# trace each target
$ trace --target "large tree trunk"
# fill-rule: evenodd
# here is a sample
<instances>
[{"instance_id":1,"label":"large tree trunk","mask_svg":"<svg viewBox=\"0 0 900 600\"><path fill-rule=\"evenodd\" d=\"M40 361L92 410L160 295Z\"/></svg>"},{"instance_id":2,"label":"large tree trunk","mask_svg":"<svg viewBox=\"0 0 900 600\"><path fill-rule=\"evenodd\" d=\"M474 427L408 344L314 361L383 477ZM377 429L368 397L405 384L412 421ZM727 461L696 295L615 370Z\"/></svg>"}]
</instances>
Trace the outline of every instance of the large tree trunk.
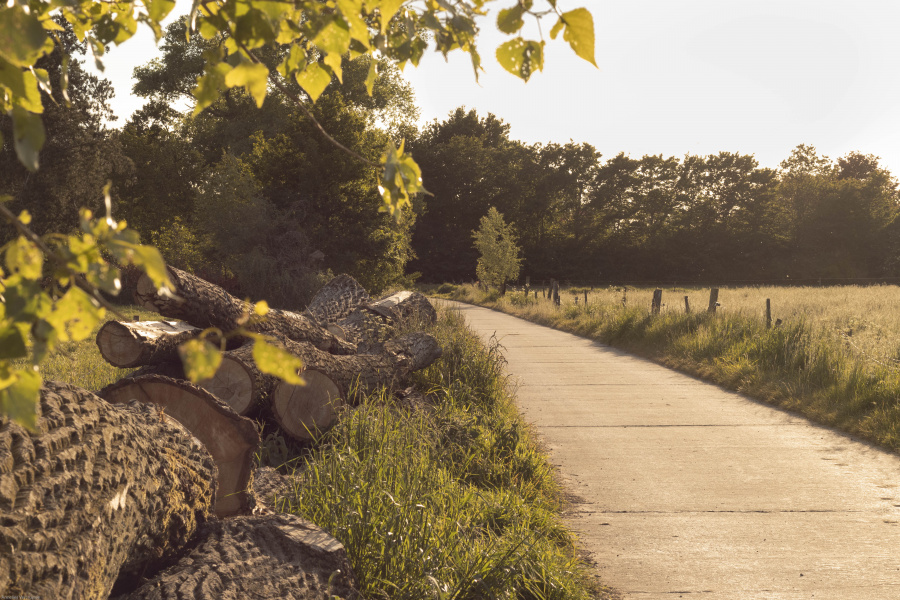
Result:
<instances>
[{"instance_id":1,"label":"large tree trunk","mask_svg":"<svg viewBox=\"0 0 900 600\"><path fill-rule=\"evenodd\" d=\"M157 405L167 414L179 422L205 445L218 466L218 488L215 504L215 514L220 517L249 512L253 508L254 500L249 488L252 474L252 461L259 444L259 435L252 421L238 415L220 400L206 390L187 382L158 375L147 375L134 378L126 378L103 389L98 394L111 403L125 403L136 400Z\"/></svg>"},{"instance_id":2,"label":"large tree trunk","mask_svg":"<svg viewBox=\"0 0 900 600\"><path fill-rule=\"evenodd\" d=\"M286 514L241 517L209 523L201 533L199 544L177 563L166 569L131 593L121 596L116 600L245 600L249 598L299 600L320 600L336 598L354 600L359 597L354 577L343 546L321 529L297 516Z\"/></svg>"},{"instance_id":3,"label":"large tree trunk","mask_svg":"<svg viewBox=\"0 0 900 600\"><path fill-rule=\"evenodd\" d=\"M370 352L377 351L378 345L391 337L397 329L411 323L430 324L436 322L436 311L426 297L418 292L402 291L374 302L361 305L348 316L338 321L330 331L357 344L359 352Z\"/></svg>"},{"instance_id":4,"label":"large tree trunk","mask_svg":"<svg viewBox=\"0 0 900 600\"><path fill-rule=\"evenodd\" d=\"M308 306L304 313L322 325L333 323L347 316L359 305L370 301L370 297L364 288L351 276L343 274L334 278L319 290Z\"/></svg>"},{"instance_id":5,"label":"large tree trunk","mask_svg":"<svg viewBox=\"0 0 900 600\"><path fill-rule=\"evenodd\" d=\"M252 306L232 296L220 287L173 267L169 267L169 273L175 287L175 299L160 295L150 279L145 275L139 279L135 296L136 301L149 310L153 310L166 317L179 319L201 328L216 327L227 333L237 328L246 315L253 315ZM293 340L309 342L321 350L336 354L355 354L355 346L335 336L301 314L274 309L264 318L253 318L243 326L253 332L278 334Z\"/></svg>"},{"instance_id":6,"label":"large tree trunk","mask_svg":"<svg viewBox=\"0 0 900 600\"><path fill-rule=\"evenodd\" d=\"M116 367L125 368L162 363L179 359L177 348L179 344L198 335L200 330L186 323L157 321L127 322L109 321L101 327L96 336L96 342L101 354L106 361Z\"/></svg>"},{"instance_id":7,"label":"large tree trunk","mask_svg":"<svg viewBox=\"0 0 900 600\"><path fill-rule=\"evenodd\" d=\"M213 378L200 384L228 404L239 414L245 415L264 404L271 404L277 420L292 423L299 418L295 413L315 413L299 420L306 425L315 424L318 429L325 430L333 424L337 409L347 401L355 399L355 395L406 377L411 372L430 364L440 357L441 349L431 335L414 332L379 347L379 354L337 356L322 352L307 344L284 339L278 340L282 347L303 361L303 374L307 381L305 386L283 386L278 378L261 372L252 359L252 342L225 353L221 365ZM272 393L278 385L282 387L280 400L272 405Z\"/></svg>"},{"instance_id":8,"label":"large tree trunk","mask_svg":"<svg viewBox=\"0 0 900 600\"><path fill-rule=\"evenodd\" d=\"M32 433L0 416L0 597L59 599L106 598L120 572L134 574L154 569L162 558L180 549L207 519L215 496L216 466L206 449L188 432L147 405L112 406L91 393L69 385L47 382L42 388L36 432Z\"/></svg>"},{"instance_id":9,"label":"large tree trunk","mask_svg":"<svg viewBox=\"0 0 900 600\"><path fill-rule=\"evenodd\" d=\"M434 337L424 333L411 333L385 343L380 354L360 354L352 356L335 356L318 350L308 345L284 340L282 346L303 361L302 375L306 382L305 386L296 386L282 381L277 383L270 397L270 404L273 415L285 432L302 441L313 439L318 432L325 431L333 425L340 407L377 387L401 381L414 371L428 366L441 356L441 349Z\"/></svg>"}]
</instances>

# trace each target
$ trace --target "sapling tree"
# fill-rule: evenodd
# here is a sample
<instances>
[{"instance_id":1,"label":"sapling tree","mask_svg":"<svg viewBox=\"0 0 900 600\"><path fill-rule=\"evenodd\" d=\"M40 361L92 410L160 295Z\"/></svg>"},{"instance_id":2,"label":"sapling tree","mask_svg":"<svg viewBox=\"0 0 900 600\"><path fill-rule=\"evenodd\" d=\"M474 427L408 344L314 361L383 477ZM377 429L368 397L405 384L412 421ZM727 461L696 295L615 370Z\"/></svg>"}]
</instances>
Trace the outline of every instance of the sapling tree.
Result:
<instances>
[{"instance_id":1,"label":"sapling tree","mask_svg":"<svg viewBox=\"0 0 900 600\"><path fill-rule=\"evenodd\" d=\"M521 252L513 226L506 223L502 214L496 208L491 207L486 215L481 218L479 229L472 232L475 247L481 255L477 262L476 273L479 279L489 285L497 286L504 290L507 282L517 279L520 271L522 260L519 256Z\"/></svg>"},{"instance_id":2,"label":"sapling tree","mask_svg":"<svg viewBox=\"0 0 900 600\"><path fill-rule=\"evenodd\" d=\"M417 66L430 42L445 56L454 49L469 53L476 78L482 67L477 45L478 22L493 0L196 0L186 21L190 32L197 32L210 44L203 54L204 71L194 85L195 115L210 106L229 88L243 88L260 107L271 89L277 88L296 105L325 138L377 172L384 210L399 217L413 195L425 192L420 169L401 143L396 147L390 142L376 163L343 146L318 123L310 107L333 81L343 79L343 59L366 55ZM13 214L0 197L0 214L15 227L17 237L2 249L5 260L0 278L0 413L32 427L41 381L37 366L60 339L84 339L105 314L100 290L115 292L119 287L117 264L132 263L144 268L156 286L164 291L171 286L163 260L156 249L139 244L138 236L121 221L114 221L107 193L105 216L82 211L76 234L35 236L28 211ZM46 134L42 118L45 102L54 102L54 86L66 104L70 58L64 53L58 78L36 65L41 58L62 47L60 17L70 24L76 38L102 70L102 57L109 45L126 43L142 24L151 28L158 41L163 35L161 23L175 6L175 0L123 0L112 2L89 0L9 0L0 7L0 111L12 121L12 136L1 143L12 144L21 163L32 172L38 169ZM594 64L594 31L591 13L583 8L563 11L556 0L509 0L512 5L497 12L496 28L511 38L496 49L497 61L508 71L525 80L543 68L545 39L527 40L521 34L526 18L551 19L550 38L561 35L577 55ZM201 339L186 343L184 353L192 379L211 376L221 359L215 348ZM296 363L259 338L253 354L261 370L296 379ZM371 95L380 61L371 59L366 84ZM268 308L260 302L246 319L264 316Z\"/></svg>"}]
</instances>

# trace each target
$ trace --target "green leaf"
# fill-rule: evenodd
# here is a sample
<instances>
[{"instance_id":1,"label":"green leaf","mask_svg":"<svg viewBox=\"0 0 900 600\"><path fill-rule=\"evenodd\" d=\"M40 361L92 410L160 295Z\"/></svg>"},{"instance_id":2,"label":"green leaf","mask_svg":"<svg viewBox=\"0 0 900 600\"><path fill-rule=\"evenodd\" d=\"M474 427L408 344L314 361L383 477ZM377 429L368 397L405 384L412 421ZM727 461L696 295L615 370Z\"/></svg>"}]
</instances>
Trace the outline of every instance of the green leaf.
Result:
<instances>
[{"instance_id":1,"label":"green leaf","mask_svg":"<svg viewBox=\"0 0 900 600\"><path fill-rule=\"evenodd\" d=\"M37 83L40 89L50 96L52 101L52 90L49 75L46 69L33 68L31 71L35 76L37 80ZM42 112L40 111L31 111L34 112Z\"/></svg>"},{"instance_id":2,"label":"green leaf","mask_svg":"<svg viewBox=\"0 0 900 600\"><path fill-rule=\"evenodd\" d=\"M225 83L227 87L231 87L244 86L255 100L258 108L262 107L267 91L268 76L269 70L264 64L245 62L238 65L225 75Z\"/></svg>"},{"instance_id":3,"label":"green leaf","mask_svg":"<svg viewBox=\"0 0 900 600\"><path fill-rule=\"evenodd\" d=\"M560 31L565 27L565 21L560 17L550 31L551 39L555 40Z\"/></svg>"},{"instance_id":4,"label":"green leaf","mask_svg":"<svg viewBox=\"0 0 900 600\"><path fill-rule=\"evenodd\" d=\"M30 112L39 114L43 112L42 102L39 90L39 80L34 72L24 70L0 58L0 86L5 86L11 92L13 105L18 106ZM46 75L46 71L42 72Z\"/></svg>"},{"instance_id":5,"label":"green leaf","mask_svg":"<svg viewBox=\"0 0 900 600\"><path fill-rule=\"evenodd\" d=\"M43 254L38 247L24 237L20 235L16 240L8 245L6 249L5 259L7 268L9 272L14 273L18 272L23 278L31 280L37 280L42 277L44 258Z\"/></svg>"},{"instance_id":6,"label":"green leaf","mask_svg":"<svg viewBox=\"0 0 900 600\"><path fill-rule=\"evenodd\" d=\"M377 3L381 15L380 28L382 34L386 32L389 22L401 7L405 0L382 0Z\"/></svg>"},{"instance_id":7,"label":"green leaf","mask_svg":"<svg viewBox=\"0 0 900 600\"><path fill-rule=\"evenodd\" d=\"M24 337L19 329L11 324L7 324L4 329L0 330L0 359L14 359L23 357L27 355L27 349Z\"/></svg>"},{"instance_id":8,"label":"green leaf","mask_svg":"<svg viewBox=\"0 0 900 600\"><path fill-rule=\"evenodd\" d=\"M33 14L27 14L19 4L13 6L0 9L0 57L19 67L31 67L44 52L48 37L38 18Z\"/></svg>"},{"instance_id":9,"label":"green leaf","mask_svg":"<svg viewBox=\"0 0 900 600\"><path fill-rule=\"evenodd\" d=\"M194 116L198 115L203 110L218 100L221 92L225 87L225 78L227 74L232 68L228 63L220 62L216 64L208 67L206 73L198 78L197 84L192 93L197 101L193 113Z\"/></svg>"},{"instance_id":10,"label":"green leaf","mask_svg":"<svg viewBox=\"0 0 900 600\"><path fill-rule=\"evenodd\" d=\"M191 382L196 383L214 376L222 361L222 354L219 349L206 340L198 339L192 339L180 345L178 351L184 365L185 373Z\"/></svg>"},{"instance_id":11,"label":"green leaf","mask_svg":"<svg viewBox=\"0 0 900 600\"><path fill-rule=\"evenodd\" d=\"M543 69L543 48L544 42L526 41L520 36L499 46L496 51L497 60L507 71L527 81L533 73Z\"/></svg>"},{"instance_id":12,"label":"green leaf","mask_svg":"<svg viewBox=\"0 0 900 600\"><path fill-rule=\"evenodd\" d=\"M168 271L165 262L160 253L154 246L138 245L134 249L134 254L131 262L135 265L143 268L143 269L158 290L171 290L173 285L169 277Z\"/></svg>"},{"instance_id":13,"label":"green leaf","mask_svg":"<svg viewBox=\"0 0 900 600\"><path fill-rule=\"evenodd\" d=\"M340 54L334 53L329 53L324 57L323 61L331 70L340 82L342 83L342 58Z\"/></svg>"},{"instance_id":14,"label":"green leaf","mask_svg":"<svg viewBox=\"0 0 900 600\"><path fill-rule=\"evenodd\" d=\"M60 340L80 341L88 338L91 334L93 329L105 316L105 309L101 308L86 292L74 286L67 291L65 295L56 302L55 310L45 318L57 330Z\"/></svg>"},{"instance_id":15,"label":"green leaf","mask_svg":"<svg viewBox=\"0 0 900 600\"><path fill-rule=\"evenodd\" d=\"M520 30L525 25L522 17L524 13L524 6L517 4L509 9L503 9L499 11L497 21L497 27L502 33L513 34Z\"/></svg>"},{"instance_id":16,"label":"green leaf","mask_svg":"<svg viewBox=\"0 0 900 600\"><path fill-rule=\"evenodd\" d=\"M361 16L362 4L362 0L337 0L337 5L349 27L351 37L361 43L366 49L370 48L370 35L368 27L365 21Z\"/></svg>"},{"instance_id":17,"label":"green leaf","mask_svg":"<svg viewBox=\"0 0 900 600\"><path fill-rule=\"evenodd\" d=\"M145 5L147 8L148 14L151 19L157 22L162 21L171 11L175 7L176 3L174 0L145 0Z\"/></svg>"},{"instance_id":18,"label":"green leaf","mask_svg":"<svg viewBox=\"0 0 900 600\"><path fill-rule=\"evenodd\" d=\"M301 49L299 45L292 45L288 56L280 63L276 69L283 77L287 78L296 71L306 66L307 62L305 52Z\"/></svg>"},{"instance_id":19,"label":"green leaf","mask_svg":"<svg viewBox=\"0 0 900 600\"><path fill-rule=\"evenodd\" d=\"M257 338L254 343L252 352L253 358L257 366L262 372L276 376L288 383L296 385L305 385L303 380L297 373L302 367L302 361L297 357L289 353L283 349L267 342L261 338Z\"/></svg>"},{"instance_id":20,"label":"green leaf","mask_svg":"<svg viewBox=\"0 0 900 600\"><path fill-rule=\"evenodd\" d=\"M37 407L39 403L42 380L36 368L31 368L11 371L12 383L0 390L0 409L13 421L31 431L35 430L37 418Z\"/></svg>"},{"instance_id":21,"label":"green leaf","mask_svg":"<svg viewBox=\"0 0 900 600\"><path fill-rule=\"evenodd\" d=\"M276 34L270 22L261 10L251 10L246 14L238 18L236 21L234 36L236 40L241 42L250 50L263 46L275 40Z\"/></svg>"},{"instance_id":22,"label":"green leaf","mask_svg":"<svg viewBox=\"0 0 900 600\"><path fill-rule=\"evenodd\" d=\"M568 42L576 54L596 67L595 56L595 40L593 19L591 14L586 8L579 8L562 14L562 18L566 24L563 39Z\"/></svg>"},{"instance_id":23,"label":"green leaf","mask_svg":"<svg viewBox=\"0 0 900 600\"><path fill-rule=\"evenodd\" d=\"M347 52L349 49L351 38L349 26L342 18L336 18L332 20L314 37L313 42L318 48L327 53L341 55Z\"/></svg>"},{"instance_id":24,"label":"green leaf","mask_svg":"<svg viewBox=\"0 0 900 600\"><path fill-rule=\"evenodd\" d=\"M384 203L380 211L389 213L399 220L402 208L410 204L410 195L426 191L423 185L421 170L410 155L404 152L404 144L401 143L399 150L389 143L382 157L383 170L381 183L379 189Z\"/></svg>"},{"instance_id":25,"label":"green leaf","mask_svg":"<svg viewBox=\"0 0 900 600\"><path fill-rule=\"evenodd\" d=\"M331 75L317 63L311 63L302 71L297 73L295 77L298 83L309 95L314 103L319 97L331 81Z\"/></svg>"},{"instance_id":26,"label":"green leaf","mask_svg":"<svg viewBox=\"0 0 900 600\"><path fill-rule=\"evenodd\" d=\"M14 106L12 111L15 149L20 162L29 170L33 172L39 168L39 154L45 140L45 133L41 117L18 106Z\"/></svg>"},{"instance_id":27,"label":"green leaf","mask_svg":"<svg viewBox=\"0 0 900 600\"><path fill-rule=\"evenodd\" d=\"M377 70L377 60L373 57L369 57L369 67L367 76L366 81L366 87L368 95L372 96L374 84L377 78L378 71Z\"/></svg>"}]
</instances>

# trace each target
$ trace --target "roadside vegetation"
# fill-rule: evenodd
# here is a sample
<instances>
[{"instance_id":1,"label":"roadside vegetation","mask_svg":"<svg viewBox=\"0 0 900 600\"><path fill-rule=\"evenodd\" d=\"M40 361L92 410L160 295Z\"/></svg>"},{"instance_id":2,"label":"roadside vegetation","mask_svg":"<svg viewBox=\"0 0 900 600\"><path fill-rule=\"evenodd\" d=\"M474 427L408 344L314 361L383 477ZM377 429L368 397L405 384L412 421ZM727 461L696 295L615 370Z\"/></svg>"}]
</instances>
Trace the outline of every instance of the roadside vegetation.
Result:
<instances>
[{"instance_id":1,"label":"roadside vegetation","mask_svg":"<svg viewBox=\"0 0 900 600\"><path fill-rule=\"evenodd\" d=\"M277 501L281 510L303 516L333 534L345 547L366 599L584 599L604 596L576 554L572 535L561 522L562 498L550 465L515 408L503 374L503 359L496 342L487 347L451 311L439 311L439 322L429 330L445 349L442 360L415 374L412 383L422 393L402 398L384 389L353 408L312 448L303 448L272 433L265 439L260 460L288 475L291 489ZM95 391L130 372L108 366L101 357L91 337L85 342L65 344L46 361L46 378L63 380ZM150 319L160 317L134 307L123 307L124 314Z\"/></svg>"},{"instance_id":2,"label":"roadside vegetation","mask_svg":"<svg viewBox=\"0 0 900 600\"><path fill-rule=\"evenodd\" d=\"M898 299L897 286L806 288L733 288L720 290L717 314L707 314L709 289L665 288L660 315L651 315L652 288L563 289L559 308L541 296L513 290L502 297L495 291L485 291L473 285L445 285L433 290L439 295L500 310L542 324L581 335L632 352L864 438L894 451L900 450L900 323L895 308ZM773 327L766 328L765 301L771 298ZM683 297L687 296L692 312L686 313Z\"/></svg>"}]
</instances>

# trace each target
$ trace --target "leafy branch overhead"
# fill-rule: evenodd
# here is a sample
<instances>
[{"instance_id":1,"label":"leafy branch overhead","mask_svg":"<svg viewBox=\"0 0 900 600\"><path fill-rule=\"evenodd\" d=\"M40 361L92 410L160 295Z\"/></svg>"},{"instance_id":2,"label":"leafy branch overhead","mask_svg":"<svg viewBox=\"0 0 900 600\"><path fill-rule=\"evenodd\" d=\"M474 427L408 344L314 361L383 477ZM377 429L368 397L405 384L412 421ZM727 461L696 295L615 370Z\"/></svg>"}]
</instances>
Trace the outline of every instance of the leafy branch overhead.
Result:
<instances>
[{"instance_id":1,"label":"leafy branch overhead","mask_svg":"<svg viewBox=\"0 0 900 600\"><path fill-rule=\"evenodd\" d=\"M482 68L476 41L478 31L477 18L485 16L491 0L426 0L422 3L399 0L197 0L189 17L190 31L196 31L207 40L219 40L219 44L204 54L205 70L194 88L195 114L212 105L226 88L243 87L261 106L271 87L284 88L286 82L294 79L314 104L333 79L343 80L342 59L365 55L392 60L402 68L409 62L417 67L431 39L435 50L446 55L454 49L469 53L476 79ZM52 51L59 42L55 37L62 28L51 16L59 12L73 27L76 35L101 67L106 46L126 42L142 23L150 27L158 40L162 34L161 22L175 6L174 0L129 0L113 3L84 0L68 3L15 0L0 11L0 106L14 121L14 143L21 162L32 170L37 169L44 138L40 89L49 92L51 85L47 72L33 67L38 59ZM543 68L545 40L526 40L519 35L527 16L539 21L550 14L557 18L549 34L554 40L560 31L577 55L594 64L594 31L591 13L582 7L562 13L556 0L545 0L543 10L536 9L532 0L520 0L511 7L498 10L497 27L503 33L517 36L496 49L497 59L504 68L524 80ZM382 199L392 214L408 204L411 195L425 191L417 165L401 148L387 148L380 162ZM273 70L261 63L253 51L278 45L282 59ZM366 84L370 95L377 75L377 61L371 60ZM66 88L66 68L57 85Z\"/></svg>"},{"instance_id":2,"label":"leafy branch overhead","mask_svg":"<svg viewBox=\"0 0 900 600\"><path fill-rule=\"evenodd\" d=\"M379 61L418 65L430 43L445 56L454 49L469 53L476 78L482 69L477 45L477 18L487 16L487 6L496 0L196 0L187 21L187 36L195 32L210 43L203 55L204 68L193 89L196 113L205 110L230 88L244 88L259 107L275 87L289 97L330 142L378 171L382 209L399 219L414 195L425 192L420 168L404 148L389 143L376 164L339 143L318 123L310 109L333 80L343 81L344 58L370 57L366 86L371 97L378 74ZM161 291L172 285L158 250L140 244L137 233L112 218L107 189L106 215L98 218L82 209L79 230L71 235L52 234L39 238L31 229L28 211L15 215L0 201L0 214L15 228L17 237L2 248L4 263L0 278L0 412L26 425L33 425L35 403L41 383L38 366L59 341L84 339L111 308L99 292L116 294L120 286L115 263L139 265ZM111 3L92 0L9 0L0 7L0 109L12 121L11 143L21 164L32 172L38 170L47 133L43 121L45 102L69 104L70 45L64 43L68 28L100 70L107 46L125 43L142 25L151 28L158 42L163 35L162 22L175 7L175 0L123 0ZM505 68L525 80L543 67L544 40L528 41L519 35L526 16L536 19L556 15L550 38L562 33L577 55L593 63L593 22L586 8L561 12L555 0L544 0L545 10L535 10L531 0L522 0L499 12L498 29L514 38L497 49L497 57ZM185 348L185 363L196 378L210 372L221 359L214 346L204 338ZM296 378L296 365L260 337L258 366L285 378ZM40 60L58 51L62 57L58 74L38 66ZM273 65L258 56L277 57ZM217 337L240 334L240 328ZM306 95L294 93L296 83Z\"/></svg>"}]
</instances>

